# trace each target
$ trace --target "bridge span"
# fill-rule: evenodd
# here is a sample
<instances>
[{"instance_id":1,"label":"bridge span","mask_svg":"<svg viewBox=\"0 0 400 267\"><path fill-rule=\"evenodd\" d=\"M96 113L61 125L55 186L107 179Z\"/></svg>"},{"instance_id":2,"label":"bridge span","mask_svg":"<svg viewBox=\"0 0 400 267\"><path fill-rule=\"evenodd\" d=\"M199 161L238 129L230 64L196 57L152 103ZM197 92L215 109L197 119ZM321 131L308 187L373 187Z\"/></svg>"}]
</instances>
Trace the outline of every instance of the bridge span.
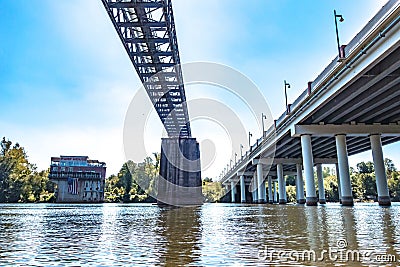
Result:
<instances>
[{"instance_id":1,"label":"bridge span","mask_svg":"<svg viewBox=\"0 0 400 267\"><path fill-rule=\"evenodd\" d=\"M102 0L105 8L124 47L164 127L168 134L168 138L163 138L161 146L160 174L157 185L158 191L157 199L159 205L195 205L202 204L200 154L199 146L196 139L192 137L181 68L177 38L171 0Z\"/></svg>"},{"instance_id":2,"label":"bridge span","mask_svg":"<svg viewBox=\"0 0 400 267\"><path fill-rule=\"evenodd\" d=\"M375 169L379 205L387 206L391 204L383 158L382 145L386 145L400 140L400 0L390 0L347 45L341 47L341 54L332 61L314 81L308 83L307 87L303 92L259 139L230 169L223 172L220 180L226 188L231 189L231 201L268 203L278 202L282 204L287 203L284 175L296 175L296 185L297 203L315 205L325 203L325 197L321 164L335 164L338 176L339 197L343 205L353 205L353 200L349 170L348 156L371 150ZM316 169L319 192L317 197L314 177L314 165ZM274 183L278 183L278 191ZM304 179L306 196L304 192Z\"/></svg>"}]
</instances>

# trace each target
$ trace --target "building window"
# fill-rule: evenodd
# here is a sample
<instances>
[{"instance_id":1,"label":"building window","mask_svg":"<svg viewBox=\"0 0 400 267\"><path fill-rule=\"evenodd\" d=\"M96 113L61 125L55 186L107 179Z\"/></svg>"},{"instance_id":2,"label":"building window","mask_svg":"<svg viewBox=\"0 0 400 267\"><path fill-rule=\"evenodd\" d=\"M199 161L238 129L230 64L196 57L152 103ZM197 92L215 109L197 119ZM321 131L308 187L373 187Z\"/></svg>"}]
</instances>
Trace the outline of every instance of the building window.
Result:
<instances>
[{"instance_id":1,"label":"building window","mask_svg":"<svg viewBox=\"0 0 400 267\"><path fill-rule=\"evenodd\" d=\"M73 167L69 167L69 172L73 172Z\"/></svg>"},{"instance_id":2,"label":"building window","mask_svg":"<svg viewBox=\"0 0 400 267\"><path fill-rule=\"evenodd\" d=\"M61 171L64 172L65 171L65 167L61 167Z\"/></svg>"},{"instance_id":3,"label":"building window","mask_svg":"<svg viewBox=\"0 0 400 267\"><path fill-rule=\"evenodd\" d=\"M57 171L58 169L58 167L53 167L52 169L53 171Z\"/></svg>"}]
</instances>

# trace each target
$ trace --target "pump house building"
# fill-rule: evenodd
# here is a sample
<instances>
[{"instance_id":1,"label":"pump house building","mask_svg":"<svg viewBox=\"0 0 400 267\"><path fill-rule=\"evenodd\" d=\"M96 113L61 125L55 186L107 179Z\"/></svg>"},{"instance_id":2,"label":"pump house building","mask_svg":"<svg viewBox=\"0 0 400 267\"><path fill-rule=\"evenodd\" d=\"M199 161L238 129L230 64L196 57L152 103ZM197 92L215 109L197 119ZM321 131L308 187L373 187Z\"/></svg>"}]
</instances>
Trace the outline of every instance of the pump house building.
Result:
<instances>
[{"instance_id":1,"label":"pump house building","mask_svg":"<svg viewBox=\"0 0 400 267\"><path fill-rule=\"evenodd\" d=\"M104 193L106 170L106 164L97 160L92 160L87 157L89 156L62 156L58 157L52 157L51 160L49 180L56 184L56 202L89 202L94 203L99 202L103 202L104 198Z\"/></svg>"}]
</instances>

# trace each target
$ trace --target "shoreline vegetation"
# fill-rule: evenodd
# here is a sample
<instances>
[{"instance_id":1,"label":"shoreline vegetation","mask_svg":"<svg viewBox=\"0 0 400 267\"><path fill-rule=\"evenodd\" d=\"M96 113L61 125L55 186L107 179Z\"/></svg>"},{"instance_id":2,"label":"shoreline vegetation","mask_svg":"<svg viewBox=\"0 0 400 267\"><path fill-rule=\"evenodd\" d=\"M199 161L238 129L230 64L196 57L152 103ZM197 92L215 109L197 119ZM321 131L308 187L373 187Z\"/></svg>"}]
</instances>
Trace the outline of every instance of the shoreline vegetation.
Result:
<instances>
[{"instance_id":1,"label":"shoreline vegetation","mask_svg":"<svg viewBox=\"0 0 400 267\"><path fill-rule=\"evenodd\" d=\"M4 137L1 142L0 161L0 203L47 203L55 202L55 185L48 179L49 169L39 171L34 163L28 162L28 156L23 146L18 143L14 143ZM156 191L155 181L158 176L159 169L160 153L153 153L153 157L147 157L140 164L129 161L123 164L119 172L106 177L104 198L106 203L153 203L157 201L152 197ZM373 162L359 162L355 168L350 168L351 181L354 199L358 202L367 202L376 201L377 195ZM392 160L385 158L385 165L390 195L393 201L400 201L400 172L396 168ZM223 202L227 195L221 184L207 177L203 179L203 194L205 202ZM338 202L338 188L336 175L333 168L324 166L323 170L324 184L327 202ZM296 202L295 176L285 176L288 202Z\"/></svg>"}]
</instances>

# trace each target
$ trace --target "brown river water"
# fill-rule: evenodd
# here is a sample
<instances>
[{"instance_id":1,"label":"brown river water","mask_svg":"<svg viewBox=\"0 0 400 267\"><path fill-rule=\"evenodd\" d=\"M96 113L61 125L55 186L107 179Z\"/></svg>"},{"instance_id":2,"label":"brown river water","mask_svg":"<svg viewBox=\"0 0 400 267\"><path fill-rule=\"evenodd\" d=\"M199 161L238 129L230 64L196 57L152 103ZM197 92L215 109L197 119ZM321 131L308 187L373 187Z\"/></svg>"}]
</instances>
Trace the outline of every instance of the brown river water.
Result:
<instances>
[{"instance_id":1,"label":"brown river water","mask_svg":"<svg viewBox=\"0 0 400 267\"><path fill-rule=\"evenodd\" d=\"M297 205L277 205L205 204L200 207L172 209L164 209L148 204L99 204L95 205L65 204L0 204L0 266L294 266L400 266L400 203L395 203L389 208L379 207L376 203L364 204L357 203L354 207L342 207L338 204L328 204L324 206L312 207Z\"/></svg>"}]
</instances>

